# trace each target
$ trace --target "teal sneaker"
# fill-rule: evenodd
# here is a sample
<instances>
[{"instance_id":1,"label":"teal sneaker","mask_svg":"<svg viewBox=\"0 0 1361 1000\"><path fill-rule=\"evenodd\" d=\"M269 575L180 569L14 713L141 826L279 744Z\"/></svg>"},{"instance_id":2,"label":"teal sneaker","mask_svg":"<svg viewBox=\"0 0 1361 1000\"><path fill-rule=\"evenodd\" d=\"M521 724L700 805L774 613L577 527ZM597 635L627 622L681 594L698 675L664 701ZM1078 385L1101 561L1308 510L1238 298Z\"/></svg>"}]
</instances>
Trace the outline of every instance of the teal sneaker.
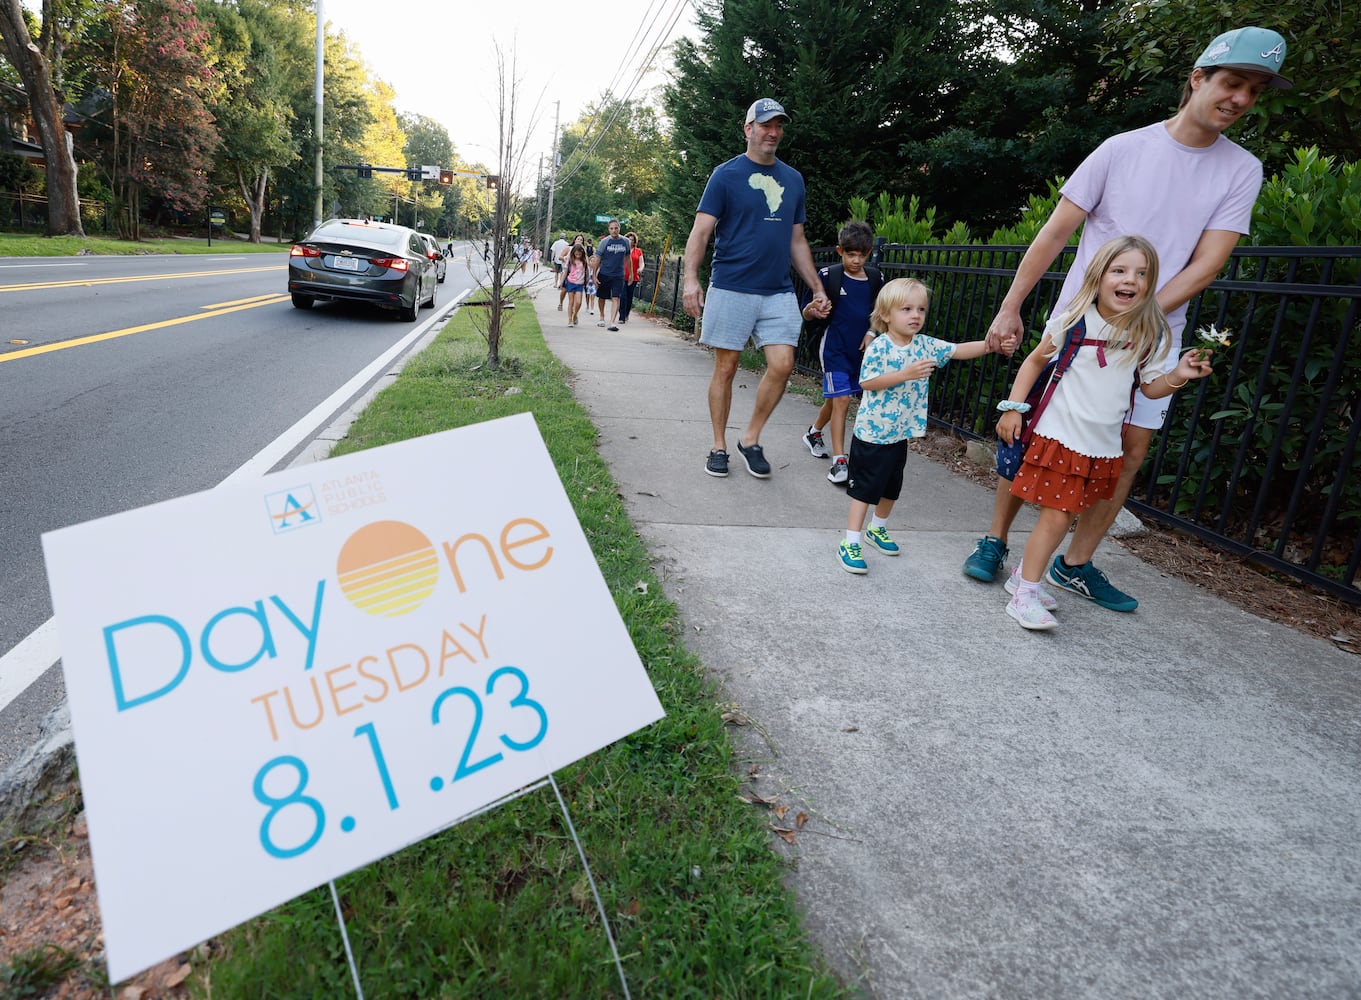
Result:
<instances>
[{"instance_id":1,"label":"teal sneaker","mask_svg":"<svg viewBox=\"0 0 1361 1000\"><path fill-rule=\"evenodd\" d=\"M847 572L858 575L865 575L868 571L868 566L863 557L860 543L849 543L844 540L839 545L839 557L841 565Z\"/></svg>"},{"instance_id":2,"label":"teal sneaker","mask_svg":"<svg viewBox=\"0 0 1361 1000\"><path fill-rule=\"evenodd\" d=\"M974 551L963 563L963 573L967 576L988 583L994 583L1010 550L1001 539L988 535L979 540Z\"/></svg>"},{"instance_id":3,"label":"teal sneaker","mask_svg":"<svg viewBox=\"0 0 1361 1000\"><path fill-rule=\"evenodd\" d=\"M898 544L892 540L884 527L872 527L864 532L864 536L871 545L886 555L895 556L899 554L900 548Z\"/></svg>"},{"instance_id":4,"label":"teal sneaker","mask_svg":"<svg viewBox=\"0 0 1361 1000\"><path fill-rule=\"evenodd\" d=\"M1055 557L1046 575L1048 582L1093 601L1097 604L1112 611L1123 612L1133 612L1138 606L1138 600L1124 593L1110 583L1106 576L1090 562L1076 567L1068 567L1059 555Z\"/></svg>"}]
</instances>

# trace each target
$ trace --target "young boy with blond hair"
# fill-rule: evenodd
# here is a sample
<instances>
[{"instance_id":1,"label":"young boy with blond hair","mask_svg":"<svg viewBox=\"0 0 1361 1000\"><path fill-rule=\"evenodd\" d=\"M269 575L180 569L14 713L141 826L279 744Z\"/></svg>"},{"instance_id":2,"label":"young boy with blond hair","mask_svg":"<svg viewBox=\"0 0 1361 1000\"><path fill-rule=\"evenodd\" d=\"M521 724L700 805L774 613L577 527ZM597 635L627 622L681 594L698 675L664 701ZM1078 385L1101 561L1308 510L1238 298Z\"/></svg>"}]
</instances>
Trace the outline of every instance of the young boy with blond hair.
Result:
<instances>
[{"instance_id":1,"label":"young boy with blond hair","mask_svg":"<svg viewBox=\"0 0 1361 1000\"><path fill-rule=\"evenodd\" d=\"M922 335L929 304L929 288L917 279L899 278L886 283L877 297L870 327L878 334L868 346L858 377L864 395L858 408L850 451L847 493L851 499L845 538L839 545L839 562L845 571L859 575L869 571L862 552L862 538L884 555L897 556L901 548L887 533L886 522L901 492L909 439L926 436L929 378L941 366L954 359L965 360L981 357L990 351L987 340L956 344ZM872 506L873 516L869 529L864 524Z\"/></svg>"}]
</instances>

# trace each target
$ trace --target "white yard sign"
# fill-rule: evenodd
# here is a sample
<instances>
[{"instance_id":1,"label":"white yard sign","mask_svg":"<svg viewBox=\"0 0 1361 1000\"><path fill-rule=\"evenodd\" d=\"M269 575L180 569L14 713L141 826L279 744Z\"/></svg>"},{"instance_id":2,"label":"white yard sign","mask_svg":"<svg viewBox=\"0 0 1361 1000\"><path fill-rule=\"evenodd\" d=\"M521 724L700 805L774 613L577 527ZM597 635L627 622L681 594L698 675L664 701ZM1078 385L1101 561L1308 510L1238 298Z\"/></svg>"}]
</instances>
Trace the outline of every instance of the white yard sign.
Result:
<instances>
[{"instance_id":1,"label":"white yard sign","mask_svg":"<svg viewBox=\"0 0 1361 1000\"><path fill-rule=\"evenodd\" d=\"M50 533L43 539L61 643L111 977L115 982L318 885L399 849L462 816L660 718L663 713L530 415L460 429L288 471Z\"/></svg>"}]
</instances>

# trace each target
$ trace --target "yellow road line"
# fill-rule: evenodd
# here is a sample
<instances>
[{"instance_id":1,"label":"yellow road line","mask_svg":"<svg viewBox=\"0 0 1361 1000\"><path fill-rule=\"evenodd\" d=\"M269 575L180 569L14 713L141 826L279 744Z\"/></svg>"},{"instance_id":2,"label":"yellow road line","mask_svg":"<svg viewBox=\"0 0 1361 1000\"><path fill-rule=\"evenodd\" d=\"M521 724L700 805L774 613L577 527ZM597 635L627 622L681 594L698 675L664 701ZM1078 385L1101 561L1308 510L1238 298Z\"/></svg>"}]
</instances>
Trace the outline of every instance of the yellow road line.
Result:
<instances>
[{"instance_id":1,"label":"yellow road line","mask_svg":"<svg viewBox=\"0 0 1361 1000\"><path fill-rule=\"evenodd\" d=\"M277 304L288 300L288 295L279 295L270 299L162 321L105 333L59 342L7 353L0 353L0 363L26 358L65 349L77 347L148 331L165 328L195 321L224 315L264 305Z\"/></svg>"},{"instance_id":2,"label":"yellow road line","mask_svg":"<svg viewBox=\"0 0 1361 1000\"><path fill-rule=\"evenodd\" d=\"M207 310L214 310L248 303L261 302L265 300L278 300L280 294L276 292L259 295L241 299L224 302L202 306L201 308Z\"/></svg>"},{"instance_id":3,"label":"yellow road line","mask_svg":"<svg viewBox=\"0 0 1361 1000\"><path fill-rule=\"evenodd\" d=\"M78 279L63 281L4 285L0 285L0 293L9 292L78 287L131 282L154 281L217 275L238 274L276 270L282 265L275 265L268 267L236 268L156 275L144 275L121 277Z\"/></svg>"}]
</instances>

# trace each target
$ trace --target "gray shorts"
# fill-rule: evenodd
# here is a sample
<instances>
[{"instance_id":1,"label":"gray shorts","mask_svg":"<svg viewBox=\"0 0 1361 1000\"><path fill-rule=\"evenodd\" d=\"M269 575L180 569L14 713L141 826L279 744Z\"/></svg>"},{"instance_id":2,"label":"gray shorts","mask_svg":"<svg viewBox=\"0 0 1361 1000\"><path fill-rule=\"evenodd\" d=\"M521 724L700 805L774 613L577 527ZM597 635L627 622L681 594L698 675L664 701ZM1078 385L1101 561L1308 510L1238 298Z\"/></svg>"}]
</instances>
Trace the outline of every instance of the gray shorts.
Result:
<instances>
[{"instance_id":1,"label":"gray shorts","mask_svg":"<svg viewBox=\"0 0 1361 1000\"><path fill-rule=\"evenodd\" d=\"M1157 430L1163 427L1168 409L1172 402L1172 396L1155 400L1149 399L1140 389L1136 389L1128 422L1132 425L1147 429ZM1177 329L1172 332L1171 345L1163 363L1168 370L1176 366L1181 353L1182 329Z\"/></svg>"},{"instance_id":2,"label":"gray shorts","mask_svg":"<svg viewBox=\"0 0 1361 1000\"><path fill-rule=\"evenodd\" d=\"M797 346L801 327L801 319L795 294L791 291L769 295L749 294L711 287L707 293L703 310L700 343L714 348L741 351L750 339L760 349L773 345Z\"/></svg>"}]
</instances>

